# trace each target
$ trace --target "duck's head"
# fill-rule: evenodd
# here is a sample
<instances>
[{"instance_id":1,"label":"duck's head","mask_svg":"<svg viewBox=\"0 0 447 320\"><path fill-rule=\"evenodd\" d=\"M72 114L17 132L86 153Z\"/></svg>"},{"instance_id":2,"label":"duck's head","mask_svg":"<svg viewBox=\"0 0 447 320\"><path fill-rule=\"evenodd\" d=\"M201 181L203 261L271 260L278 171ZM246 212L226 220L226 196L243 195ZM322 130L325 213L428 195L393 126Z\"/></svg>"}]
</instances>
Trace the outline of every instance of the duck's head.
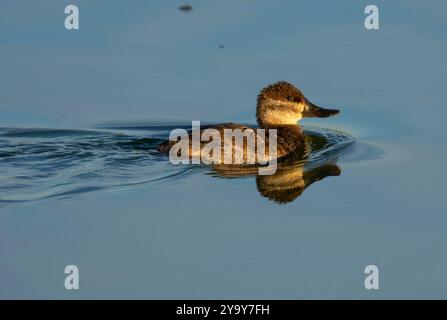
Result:
<instances>
[{"instance_id":1,"label":"duck's head","mask_svg":"<svg viewBox=\"0 0 447 320\"><path fill-rule=\"evenodd\" d=\"M295 124L301 119L307 117L329 117L338 114L340 110L322 108L315 105L306 98L298 88L287 82L278 82L263 88L258 96L257 107L257 120L259 125L263 126L286 125Z\"/></svg>"}]
</instances>

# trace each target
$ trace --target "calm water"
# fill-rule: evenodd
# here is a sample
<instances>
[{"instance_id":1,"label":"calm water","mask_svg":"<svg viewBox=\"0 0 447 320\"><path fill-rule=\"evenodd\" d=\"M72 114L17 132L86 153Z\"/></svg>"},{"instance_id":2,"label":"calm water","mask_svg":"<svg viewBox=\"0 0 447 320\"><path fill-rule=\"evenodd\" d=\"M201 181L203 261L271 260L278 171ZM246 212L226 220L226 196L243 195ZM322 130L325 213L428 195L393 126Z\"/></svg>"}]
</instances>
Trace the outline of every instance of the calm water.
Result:
<instances>
[{"instance_id":1,"label":"calm water","mask_svg":"<svg viewBox=\"0 0 447 320\"><path fill-rule=\"evenodd\" d=\"M443 1L375 1L380 9L380 30L374 32L363 29L365 1L226 1L221 3L193 0L191 12L178 11L180 3L161 1L134 1L124 6L121 1L93 2L79 0L81 30L69 32L63 29L64 7L57 1L0 3L0 298L447 298L446 207L444 166L447 160L444 119L447 115L445 17L447 6ZM195 121L254 123L255 98L262 86L280 80L293 82L315 103L342 110L336 118L303 121L309 150L306 160L283 167L269 181L250 174L236 177L204 167L173 166L153 148L173 128ZM363 288L364 266L374 264L380 268L380 290L370 292ZM72 263L80 268L80 291L67 291L64 287L64 267ZM286 183L302 176L305 188Z\"/></svg>"}]
</instances>

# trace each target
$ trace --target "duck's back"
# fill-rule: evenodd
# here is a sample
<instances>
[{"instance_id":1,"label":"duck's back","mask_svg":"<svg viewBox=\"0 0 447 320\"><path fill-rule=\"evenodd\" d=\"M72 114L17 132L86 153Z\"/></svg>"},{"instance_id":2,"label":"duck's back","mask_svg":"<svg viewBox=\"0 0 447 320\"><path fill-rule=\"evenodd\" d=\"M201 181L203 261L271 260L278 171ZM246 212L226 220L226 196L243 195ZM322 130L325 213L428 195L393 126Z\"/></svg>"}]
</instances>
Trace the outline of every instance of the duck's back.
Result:
<instances>
[{"instance_id":1,"label":"duck's back","mask_svg":"<svg viewBox=\"0 0 447 320\"><path fill-rule=\"evenodd\" d=\"M261 161L265 161L271 158L269 144L270 133L269 129L276 129L277 133L277 150L275 158L281 158L303 147L304 141L301 129L295 125L289 125L265 128L265 132L261 135L256 134L258 129L235 123L224 123L215 125L205 126L200 129L200 136L201 138L205 130L212 129L219 133L221 140L221 146L222 162L223 160L224 154L230 150L232 154L240 153L243 157L244 164L250 156L250 152L254 152L256 156L258 149L262 145L268 159L264 158L261 160L256 157L256 162ZM248 138L243 140L242 146L236 146L233 138L227 140L225 132L227 130L231 130L234 136L238 131L243 134L248 129L254 133L254 149L250 151L247 145ZM158 146L158 150L163 153L168 153L172 147L180 141L180 137L175 141L166 140ZM189 155L193 155L192 142L192 131L190 131L188 136L189 140ZM213 139L209 137L200 142L200 150L201 150Z\"/></svg>"},{"instance_id":2,"label":"duck's back","mask_svg":"<svg viewBox=\"0 0 447 320\"><path fill-rule=\"evenodd\" d=\"M203 131L207 129L214 129L218 131L223 142L224 132L225 134L225 129L235 130L239 129L243 132L247 129L253 129L241 124L231 122L229 123L225 123L212 125L204 126L200 128L200 136L202 136ZM169 151L173 145L174 145L181 140L178 137L177 141L173 141L167 140L164 141L158 145L158 151L165 153L169 153ZM189 136L190 148L192 144L192 131L189 131ZM209 142L207 141L200 141L201 148Z\"/></svg>"}]
</instances>

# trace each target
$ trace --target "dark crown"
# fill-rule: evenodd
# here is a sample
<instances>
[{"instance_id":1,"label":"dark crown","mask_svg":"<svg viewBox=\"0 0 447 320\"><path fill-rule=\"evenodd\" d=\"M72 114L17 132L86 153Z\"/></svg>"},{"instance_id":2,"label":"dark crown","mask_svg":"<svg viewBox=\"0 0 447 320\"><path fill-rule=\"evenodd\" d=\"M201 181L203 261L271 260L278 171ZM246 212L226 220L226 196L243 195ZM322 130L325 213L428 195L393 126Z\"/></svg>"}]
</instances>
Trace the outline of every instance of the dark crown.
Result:
<instances>
[{"instance_id":1,"label":"dark crown","mask_svg":"<svg viewBox=\"0 0 447 320\"><path fill-rule=\"evenodd\" d=\"M270 85L261 90L260 94L258 96L258 101L264 98L268 98L278 100L300 102L304 97L301 91L297 88L291 84L287 82L282 81Z\"/></svg>"}]
</instances>

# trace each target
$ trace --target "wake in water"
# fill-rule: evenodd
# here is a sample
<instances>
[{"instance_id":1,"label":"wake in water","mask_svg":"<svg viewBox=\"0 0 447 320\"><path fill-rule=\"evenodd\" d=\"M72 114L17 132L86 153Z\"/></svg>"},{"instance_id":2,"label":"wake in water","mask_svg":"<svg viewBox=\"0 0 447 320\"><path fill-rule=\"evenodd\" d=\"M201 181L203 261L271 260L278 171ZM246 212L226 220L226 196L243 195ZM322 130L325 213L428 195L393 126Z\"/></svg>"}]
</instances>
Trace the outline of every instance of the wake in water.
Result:
<instances>
[{"instance_id":1,"label":"wake in water","mask_svg":"<svg viewBox=\"0 0 447 320\"><path fill-rule=\"evenodd\" d=\"M81 193L104 189L121 187L158 181L177 180L200 171L206 171L215 177L238 178L256 175L248 168L236 171L232 168L183 165L174 166L169 161L168 157L159 153L157 149L158 144L167 137L171 130L177 128L189 129L187 125L183 126L152 125L140 126L103 127L97 130L72 130L0 128L0 202L16 202L37 200L52 197L67 197ZM276 175L264 179L263 191L270 183L276 188L280 179L291 179L291 168L295 168L292 175L292 180L297 180L297 172L313 174L315 178L312 182L318 178L315 169L329 165L323 173L336 176L335 161L353 145L354 139L348 135L334 130L311 128L304 128L306 143L305 155L288 163L280 164ZM276 199L269 194L268 189L265 196L277 202L287 202L286 199ZM306 179L300 174L301 179Z\"/></svg>"}]
</instances>

